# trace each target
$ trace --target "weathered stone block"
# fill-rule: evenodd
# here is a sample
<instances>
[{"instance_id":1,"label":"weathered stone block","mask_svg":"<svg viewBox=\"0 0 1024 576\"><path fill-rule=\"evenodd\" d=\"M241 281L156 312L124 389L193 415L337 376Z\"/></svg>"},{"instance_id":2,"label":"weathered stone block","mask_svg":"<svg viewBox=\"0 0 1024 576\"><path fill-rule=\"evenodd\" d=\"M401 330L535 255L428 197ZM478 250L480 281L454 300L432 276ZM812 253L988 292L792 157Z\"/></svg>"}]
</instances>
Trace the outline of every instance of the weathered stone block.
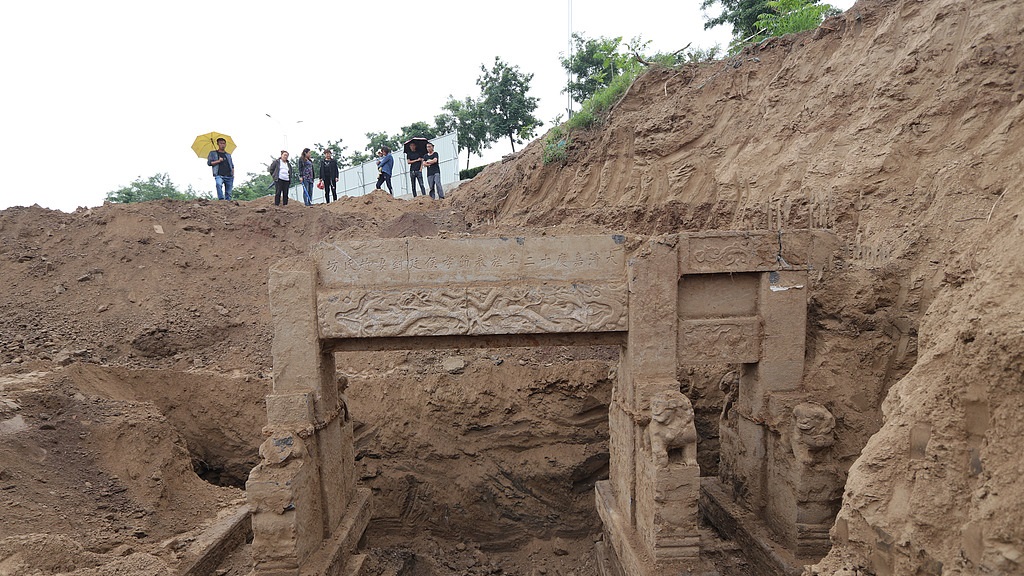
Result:
<instances>
[{"instance_id":1,"label":"weathered stone block","mask_svg":"<svg viewBox=\"0 0 1024 576\"><path fill-rule=\"evenodd\" d=\"M374 287L380 285L383 278L387 284L421 286L520 280L526 278L538 280L592 280L621 277L625 261L624 250L624 237L616 235L571 237L511 238L400 239L365 242L322 242L314 246L313 253L324 287Z\"/></svg>"},{"instance_id":2,"label":"weathered stone block","mask_svg":"<svg viewBox=\"0 0 1024 576\"><path fill-rule=\"evenodd\" d=\"M734 476L734 490L750 509L758 510L764 505L766 474L766 432L763 426L742 417L737 421L737 433L744 450L738 454L733 468Z\"/></svg>"},{"instance_id":3,"label":"weathered stone block","mask_svg":"<svg viewBox=\"0 0 1024 576\"><path fill-rule=\"evenodd\" d=\"M275 394L312 391L319 392L321 372L320 347L316 313L315 272L311 263L305 260L283 260L271 267L268 285L274 334L272 352L274 357L273 372L273 390Z\"/></svg>"},{"instance_id":4,"label":"weathered stone block","mask_svg":"<svg viewBox=\"0 0 1024 576\"><path fill-rule=\"evenodd\" d=\"M351 471L355 469L354 459L350 458L352 441L350 436L346 440L341 422L337 418L317 433L317 441L320 452L323 456L319 461L320 477L324 519L324 537L329 536L341 522L344 512L349 504L353 487L348 481L353 475Z\"/></svg>"},{"instance_id":5,"label":"weathered stone block","mask_svg":"<svg viewBox=\"0 0 1024 576\"><path fill-rule=\"evenodd\" d=\"M757 316L759 288L759 273L738 273L736 274L716 274L684 275L679 282L679 300L678 307L680 320L699 320Z\"/></svg>"},{"instance_id":6,"label":"weathered stone block","mask_svg":"<svg viewBox=\"0 0 1024 576\"><path fill-rule=\"evenodd\" d=\"M687 274L764 271L778 268L779 241L776 233L764 231L749 231L747 232L722 232L688 235L687 249L686 253L680 253L680 273Z\"/></svg>"},{"instance_id":7,"label":"weathered stone block","mask_svg":"<svg viewBox=\"0 0 1024 576\"><path fill-rule=\"evenodd\" d=\"M267 411L268 423L272 427L280 426L285 427L291 427L295 431L313 423L313 397L311 393L305 392L287 394L270 394L265 397Z\"/></svg>"},{"instance_id":8,"label":"weathered stone block","mask_svg":"<svg viewBox=\"0 0 1024 576\"><path fill-rule=\"evenodd\" d=\"M679 322L679 363L684 364L753 363L759 360L761 352L761 323L758 317L736 318L704 320L688 320Z\"/></svg>"},{"instance_id":9,"label":"weathered stone block","mask_svg":"<svg viewBox=\"0 0 1024 576\"><path fill-rule=\"evenodd\" d=\"M633 504L635 496L635 469L636 447L634 433L635 423L632 417L624 411L619 403L614 399L609 407L609 478L610 486L608 492L615 496L617 509L631 526L634 516Z\"/></svg>"},{"instance_id":10,"label":"weathered stone block","mask_svg":"<svg viewBox=\"0 0 1024 576\"><path fill-rule=\"evenodd\" d=\"M247 502L251 509L254 538L252 546L254 560L258 569L261 564L287 569L293 566L298 566L316 550L322 541L323 524L320 509L320 495L315 476L316 471L300 460L292 460L283 466L271 467L262 464L253 469L246 484Z\"/></svg>"},{"instance_id":11,"label":"weathered stone block","mask_svg":"<svg viewBox=\"0 0 1024 576\"><path fill-rule=\"evenodd\" d=\"M629 370L634 382L675 379L677 364L677 343L678 257L675 245L659 241L651 241L630 262L627 270L629 286L629 312L627 346L622 362L631 365ZM643 410L650 399L635 397L629 409L634 410Z\"/></svg>"},{"instance_id":12,"label":"weathered stone block","mask_svg":"<svg viewBox=\"0 0 1024 576\"><path fill-rule=\"evenodd\" d=\"M655 473L655 499L659 502L676 502L683 501L696 503L699 496L700 480L700 467L695 465L674 464L666 468L658 469Z\"/></svg>"}]
</instances>

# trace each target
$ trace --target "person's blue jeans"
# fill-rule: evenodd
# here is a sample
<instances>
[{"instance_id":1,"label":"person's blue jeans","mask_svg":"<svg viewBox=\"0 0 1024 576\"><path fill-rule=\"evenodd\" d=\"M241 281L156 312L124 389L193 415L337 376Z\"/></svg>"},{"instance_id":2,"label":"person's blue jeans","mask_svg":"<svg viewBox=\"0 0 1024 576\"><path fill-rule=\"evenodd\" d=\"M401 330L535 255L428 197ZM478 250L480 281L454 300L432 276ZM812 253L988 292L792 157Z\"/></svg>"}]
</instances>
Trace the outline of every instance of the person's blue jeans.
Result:
<instances>
[{"instance_id":1,"label":"person's blue jeans","mask_svg":"<svg viewBox=\"0 0 1024 576\"><path fill-rule=\"evenodd\" d=\"M215 178L217 196L219 200L231 200L231 191L233 187L233 176L226 176L216 175Z\"/></svg>"},{"instance_id":2,"label":"person's blue jeans","mask_svg":"<svg viewBox=\"0 0 1024 576\"><path fill-rule=\"evenodd\" d=\"M416 184L418 180L419 184L421 195L426 195L426 187L424 186L424 182L422 174L422 171L410 170L412 194L413 198L417 196L416 191Z\"/></svg>"},{"instance_id":3,"label":"person's blue jeans","mask_svg":"<svg viewBox=\"0 0 1024 576\"><path fill-rule=\"evenodd\" d=\"M312 206L312 198L313 180L303 180L302 182L304 202L305 206Z\"/></svg>"}]
</instances>

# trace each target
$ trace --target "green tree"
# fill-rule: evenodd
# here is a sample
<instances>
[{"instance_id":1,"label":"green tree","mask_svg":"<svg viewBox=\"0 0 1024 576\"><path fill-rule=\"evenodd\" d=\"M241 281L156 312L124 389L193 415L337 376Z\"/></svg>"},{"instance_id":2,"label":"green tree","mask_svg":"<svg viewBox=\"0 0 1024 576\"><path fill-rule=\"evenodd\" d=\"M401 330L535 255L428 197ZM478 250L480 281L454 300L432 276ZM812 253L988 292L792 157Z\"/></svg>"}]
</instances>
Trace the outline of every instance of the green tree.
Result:
<instances>
[{"instance_id":1,"label":"green tree","mask_svg":"<svg viewBox=\"0 0 1024 576\"><path fill-rule=\"evenodd\" d=\"M375 156L369 153L362 151L354 151L344 158L345 166L357 166L373 159ZM342 164L339 161L339 166Z\"/></svg>"},{"instance_id":2,"label":"green tree","mask_svg":"<svg viewBox=\"0 0 1024 576\"><path fill-rule=\"evenodd\" d=\"M400 148L400 144L399 135L390 135L385 132L370 132L365 134L368 139L368 143L365 149L368 152L374 157L377 151L386 146L393 151Z\"/></svg>"},{"instance_id":3,"label":"green tree","mask_svg":"<svg viewBox=\"0 0 1024 576\"><path fill-rule=\"evenodd\" d=\"M702 0L701 5L702 10L706 10L717 4L722 5L722 13L713 18L705 16L706 20L704 28L708 29L725 24L731 25L733 29L733 35L735 39L742 39L750 37L758 33L757 20L760 14L770 13L769 0Z\"/></svg>"},{"instance_id":4,"label":"green tree","mask_svg":"<svg viewBox=\"0 0 1024 576\"><path fill-rule=\"evenodd\" d=\"M158 173L144 180L140 177L127 186L107 193L105 200L110 202L121 203L134 203L162 199L185 200L193 200L199 198L211 198L210 192L200 196L189 186L187 190L183 192L178 190L167 173Z\"/></svg>"},{"instance_id":5,"label":"green tree","mask_svg":"<svg viewBox=\"0 0 1024 576\"><path fill-rule=\"evenodd\" d=\"M459 101L449 94L447 102L442 106L443 112L435 117L435 123L438 133L443 134L454 131L458 131L458 143L460 152L464 148L467 152L467 171L472 154L480 154L484 148L488 148L490 143L488 139L488 123L480 102L469 97Z\"/></svg>"},{"instance_id":6,"label":"green tree","mask_svg":"<svg viewBox=\"0 0 1024 576\"><path fill-rule=\"evenodd\" d=\"M559 58L561 65L573 77L562 92L569 94L572 100L580 104L584 102L600 89L608 86L616 76L629 64L630 54L620 52L622 37L611 38L601 37L595 39L587 38L574 32L571 38L576 47L570 57L563 56Z\"/></svg>"},{"instance_id":7,"label":"green tree","mask_svg":"<svg viewBox=\"0 0 1024 576\"><path fill-rule=\"evenodd\" d=\"M770 37L783 35L813 29L820 25L825 17L841 13L838 9L828 4L819 4L815 1L801 0L767 0L772 12L760 14L757 21L758 33L751 41L756 42Z\"/></svg>"},{"instance_id":8,"label":"green tree","mask_svg":"<svg viewBox=\"0 0 1024 576\"><path fill-rule=\"evenodd\" d=\"M254 173L247 173L248 180L238 186L235 186L232 191L232 198L236 200L252 200L275 193L274 192L273 185L274 181L271 175L265 172L260 174Z\"/></svg>"},{"instance_id":9,"label":"green tree","mask_svg":"<svg viewBox=\"0 0 1024 576\"><path fill-rule=\"evenodd\" d=\"M437 129L426 122L418 121L407 126L403 126L400 133L397 137L399 143L403 143L414 137L420 137L432 139L438 136Z\"/></svg>"},{"instance_id":10,"label":"green tree","mask_svg":"<svg viewBox=\"0 0 1024 576\"><path fill-rule=\"evenodd\" d=\"M757 42L766 38L815 28L821 23L824 17L840 13L839 9L827 4L820 4L820 0L702 0L701 8L705 10L716 4L722 5L724 11L716 18L707 18L705 29L724 24L731 24L733 28L733 40L729 47L733 54L748 42Z\"/></svg>"},{"instance_id":11,"label":"green tree","mask_svg":"<svg viewBox=\"0 0 1024 576\"><path fill-rule=\"evenodd\" d=\"M507 136L515 153L515 143L522 143L523 139L532 138L537 128L544 124L533 115L538 105L538 99L527 95L534 75L520 72L518 66L510 66L496 56L494 66L489 70L481 64L482 75L476 80L481 89L481 104L485 112L491 142Z\"/></svg>"},{"instance_id":12,"label":"green tree","mask_svg":"<svg viewBox=\"0 0 1024 576\"><path fill-rule=\"evenodd\" d=\"M323 152L326 150L331 150L333 158L338 161L339 169L343 168L348 165L348 157L343 156L344 152L348 146L341 146L342 138L336 141L328 141L327 144L317 143L311 148L311 158L313 162L315 175L319 178L319 173L320 165L324 155Z\"/></svg>"}]
</instances>

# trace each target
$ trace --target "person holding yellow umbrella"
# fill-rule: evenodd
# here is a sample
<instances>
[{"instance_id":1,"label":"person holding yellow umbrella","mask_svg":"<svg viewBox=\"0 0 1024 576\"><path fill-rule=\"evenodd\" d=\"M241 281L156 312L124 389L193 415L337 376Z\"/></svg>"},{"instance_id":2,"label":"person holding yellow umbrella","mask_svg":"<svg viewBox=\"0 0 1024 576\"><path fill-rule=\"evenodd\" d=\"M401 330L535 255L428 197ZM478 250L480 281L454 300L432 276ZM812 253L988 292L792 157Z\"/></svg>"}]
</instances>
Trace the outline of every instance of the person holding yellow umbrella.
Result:
<instances>
[{"instance_id":1,"label":"person holding yellow umbrella","mask_svg":"<svg viewBox=\"0 0 1024 576\"><path fill-rule=\"evenodd\" d=\"M231 200L231 191L233 187L234 166L231 154L235 147L229 136L220 133L212 132L197 137L192 147L196 154L201 158L205 152L207 159L207 164L212 167L213 175L215 179L217 196L221 200Z\"/></svg>"}]
</instances>

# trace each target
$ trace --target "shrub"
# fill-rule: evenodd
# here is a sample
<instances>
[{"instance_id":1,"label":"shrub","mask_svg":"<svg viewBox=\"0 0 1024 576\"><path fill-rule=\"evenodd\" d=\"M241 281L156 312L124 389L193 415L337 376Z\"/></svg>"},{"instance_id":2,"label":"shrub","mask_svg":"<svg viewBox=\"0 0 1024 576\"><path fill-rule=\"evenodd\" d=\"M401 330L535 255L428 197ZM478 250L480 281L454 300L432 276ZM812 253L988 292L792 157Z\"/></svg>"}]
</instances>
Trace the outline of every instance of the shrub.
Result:
<instances>
[{"instance_id":1,"label":"shrub","mask_svg":"<svg viewBox=\"0 0 1024 576\"><path fill-rule=\"evenodd\" d=\"M478 174L485 169L489 165L483 165L478 167L462 170L461 169L459 175L461 180L465 180L474 178Z\"/></svg>"},{"instance_id":2,"label":"shrub","mask_svg":"<svg viewBox=\"0 0 1024 576\"><path fill-rule=\"evenodd\" d=\"M568 151L571 144L571 139L568 133L563 130L562 126L558 126L549 131L545 139L542 155L543 163L548 164L556 162L565 162L568 156Z\"/></svg>"}]
</instances>

